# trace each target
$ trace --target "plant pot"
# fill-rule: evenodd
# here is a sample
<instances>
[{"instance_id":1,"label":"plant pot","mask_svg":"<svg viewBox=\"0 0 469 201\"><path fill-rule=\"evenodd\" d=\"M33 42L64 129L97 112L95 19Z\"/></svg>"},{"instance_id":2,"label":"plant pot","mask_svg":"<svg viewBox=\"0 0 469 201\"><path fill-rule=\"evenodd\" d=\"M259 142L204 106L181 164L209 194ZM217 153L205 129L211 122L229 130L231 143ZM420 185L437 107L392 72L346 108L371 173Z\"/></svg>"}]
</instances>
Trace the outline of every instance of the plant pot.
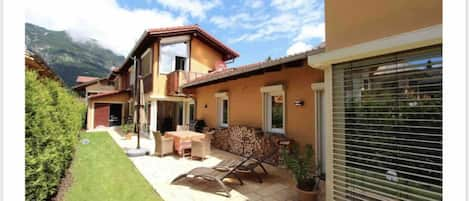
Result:
<instances>
[{"instance_id":1,"label":"plant pot","mask_svg":"<svg viewBox=\"0 0 469 201\"><path fill-rule=\"evenodd\" d=\"M316 201L318 200L318 196L319 192L318 190L314 191L305 191L298 188L295 189L297 189L298 197L298 201Z\"/></svg>"}]
</instances>

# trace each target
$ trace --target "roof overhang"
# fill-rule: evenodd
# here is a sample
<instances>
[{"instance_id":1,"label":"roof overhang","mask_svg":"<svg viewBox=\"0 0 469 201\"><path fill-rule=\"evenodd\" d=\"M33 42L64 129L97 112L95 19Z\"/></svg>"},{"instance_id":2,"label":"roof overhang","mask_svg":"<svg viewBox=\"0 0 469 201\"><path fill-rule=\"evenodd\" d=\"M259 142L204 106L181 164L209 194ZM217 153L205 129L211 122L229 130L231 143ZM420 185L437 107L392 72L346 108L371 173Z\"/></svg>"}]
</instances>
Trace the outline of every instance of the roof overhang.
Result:
<instances>
[{"instance_id":1,"label":"roof overhang","mask_svg":"<svg viewBox=\"0 0 469 201\"><path fill-rule=\"evenodd\" d=\"M324 48L319 48L300 53L279 58L254 64L248 65L245 67L234 68L230 68L230 70L223 73L210 73L200 78L185 84L180 88L188 88L215 83L221 81L225 79L234 79L237 77L243 77L248 74L255 72L267 72L274 71L270 69L281 67L291 67L295 66L297 67L306 66L306 60L309 55L318 53L323 52Z\"/></svg>"},{"instance_id":2,"label":"roof overhang","mask_svg":"<svg viewBox=\"0 0 469 201\"><path fill-rule=\"evenodd\" d=\"M323 69L331 66L331 64L344 62L364 58L376 56L394 52L434 45L442 43L442 24L432 26L412 31L399 34L375 40L354 45L342 48L324 52L319 54L315 54L308 57L308 65L314 68Z\"/></svg>"}]
</instances>

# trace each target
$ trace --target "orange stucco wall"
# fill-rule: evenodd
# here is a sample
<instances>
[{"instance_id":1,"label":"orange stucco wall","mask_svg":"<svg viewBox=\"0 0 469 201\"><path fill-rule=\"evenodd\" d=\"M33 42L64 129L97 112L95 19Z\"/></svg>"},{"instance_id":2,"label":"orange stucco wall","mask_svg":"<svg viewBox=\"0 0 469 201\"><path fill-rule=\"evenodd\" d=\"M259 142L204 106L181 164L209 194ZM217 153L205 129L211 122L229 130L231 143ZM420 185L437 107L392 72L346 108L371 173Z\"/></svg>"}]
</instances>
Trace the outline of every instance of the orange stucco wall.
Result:
<instances>
[{"instance_id":1,"label":"orange stucco wall","mask_svg":"<svg viewBox=\"0 0 469 201\"><path fill-rule=\"evenodd\" d=\"M311 83L323 82L323 75L322 71L314 69L305 66L300 68L294 68L284 69L280 71L239 79L202 87L195 89L196 111L197 119L204 119L209 127L217 127L217 110L215 93L222 91L227 91L229 100L229 125L242 125L261 128L263 124L262 111L262 95L260 91L261 87L278 84L284 84L286 101L285 110L286 135L290 138L300 143L301 146L307 143L312 145L315 141L314 126L314 94L311 88ZM304 106L295 106L294 100L304 100Z\"/></svg>"},{"instance_id":2,"label":"orange stucco wall","mask_svg":"<svg viewBox=\"0 0 469 201\"><path fill-rule=\"evenodd\" d=\"M196 38L192 38L191 43L191 48L190 71L193 72L206 73L214 68L217 61L222 61L222 55L218 52L212 48L202 42L198 39Z\"/></svg>"},{"instance_id":3,"label":"orange stucco wall","mask_svg":"<svg viewBox=\"0 0 469 201\"><path fill-rule=\"evenodd\" d=\"M335 49L384 37L414 30L442 23L442 0L361 0L357 1L343 0L327 0L325 3L326 43L327 50Z\"/></svg>"}]
</instances>

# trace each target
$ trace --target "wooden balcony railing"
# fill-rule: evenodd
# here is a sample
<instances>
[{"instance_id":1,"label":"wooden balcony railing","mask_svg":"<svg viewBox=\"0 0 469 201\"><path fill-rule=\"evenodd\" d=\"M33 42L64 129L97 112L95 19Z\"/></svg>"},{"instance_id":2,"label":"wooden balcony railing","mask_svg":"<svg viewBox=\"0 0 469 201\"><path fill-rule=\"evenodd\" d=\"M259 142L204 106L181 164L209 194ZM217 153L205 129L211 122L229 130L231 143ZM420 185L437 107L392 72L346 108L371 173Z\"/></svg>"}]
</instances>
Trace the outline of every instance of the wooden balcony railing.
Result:
<instances>
[{"instance_id":1,"label":"wooden balcony railing","mask_svg":"<svg viewBox=\"0 0 469 201\"><path fill-rule=\"evenodd\" d=\"M180 87L186 83L204 75L206 74L204 73L190 72L179 70L178 71L174 71L168 74L167 77L167 81L166 85L167 91L167 95L172 96L185 96L182 92Z\"/></svg>"}]
</instances>

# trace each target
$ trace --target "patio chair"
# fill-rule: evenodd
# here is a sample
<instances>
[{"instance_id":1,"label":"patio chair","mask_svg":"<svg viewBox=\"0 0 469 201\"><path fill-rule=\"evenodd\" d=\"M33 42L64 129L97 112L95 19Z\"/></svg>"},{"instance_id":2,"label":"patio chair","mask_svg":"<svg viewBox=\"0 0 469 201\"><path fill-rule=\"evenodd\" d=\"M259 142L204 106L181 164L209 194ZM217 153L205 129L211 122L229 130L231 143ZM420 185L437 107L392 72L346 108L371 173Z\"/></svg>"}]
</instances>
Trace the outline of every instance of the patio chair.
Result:
<instances>
[{"instance_id":1,"label":"patio chair","mask_svg":"<svg viewBox=\"0 0 469 201\"><path fill-rule=\"evenodd\" d=\"M279 151L277 149L273 149L270 153L264 155L258 159L251 157L244 163L240 166L236 167L236 173L244 173L251 174L255 175L259 183L263 183L263 181L261 175L254 170L258 167L261 167L264 173L264 175L268 175L268 173L266 169L262 163L269 159L275 154ZM226 168L235 168L232 164L234 163L230 160L231 161L222 161L218 166L218 168L221 168L221 166L226 166Z\"/></svg>"},{"instance_id":2,"label":"patio chair","mask_svg":"<svg viewBox=\"0 0 469 201\"><path fill-rule=\"evenodd\" d=\"M210 148L211 150L210 143L210 136L206 135L205 136L203 139L192 140L191 144L192 142L191 158L196 157L201 158L202 160L206 158L210 153Z\"/></svg>"},{"instance_id":3,"label":"patio chair","mask_svg":"<svg viewBox=\"0 0 469 201\"><path fill-rule=\"evenodd\" d=\"M177 131L188 131L189 130L189 126L187 125L177 125L176 130Z\"/></svg>"},{"instance_id":4,"label":"patio chair","mask_svg":"<svg viewBox=\"0 0 469 201\"><path fill-rule=\"evenodd\" d=\"M243 160L239 161L238 162L237 164L233 166L234 168L227 169L224 171L219 170L221 169L217 169L206 167L198 167L193 169L186 173L180 175L173 179L171 183L174 183L179 180L188 176L192 176L194 178L200 178L204 179L208 181L214 181L218 183L223 189L224 192L226 193L227 197L231 197L229 190L223 182L224 179L233 176L239 181L240 185L244 184L239 176L237 175L235 170L240 166L241 166L251 158L249 157Z\"/></svg>"},{"instance_id":5,"label":"patio chair","mask_svg":"<svg viewBox=\"0 0 469 201\"><path fill-rule=\"evenodd\" d=\"M173 149L174 139L171 137L162 136L160 132L158 130L157 132L153 132L155 143L155 155L159 156L163 156L167 154L173 153L174 151Z\"/></svg>"}]
</instances>

